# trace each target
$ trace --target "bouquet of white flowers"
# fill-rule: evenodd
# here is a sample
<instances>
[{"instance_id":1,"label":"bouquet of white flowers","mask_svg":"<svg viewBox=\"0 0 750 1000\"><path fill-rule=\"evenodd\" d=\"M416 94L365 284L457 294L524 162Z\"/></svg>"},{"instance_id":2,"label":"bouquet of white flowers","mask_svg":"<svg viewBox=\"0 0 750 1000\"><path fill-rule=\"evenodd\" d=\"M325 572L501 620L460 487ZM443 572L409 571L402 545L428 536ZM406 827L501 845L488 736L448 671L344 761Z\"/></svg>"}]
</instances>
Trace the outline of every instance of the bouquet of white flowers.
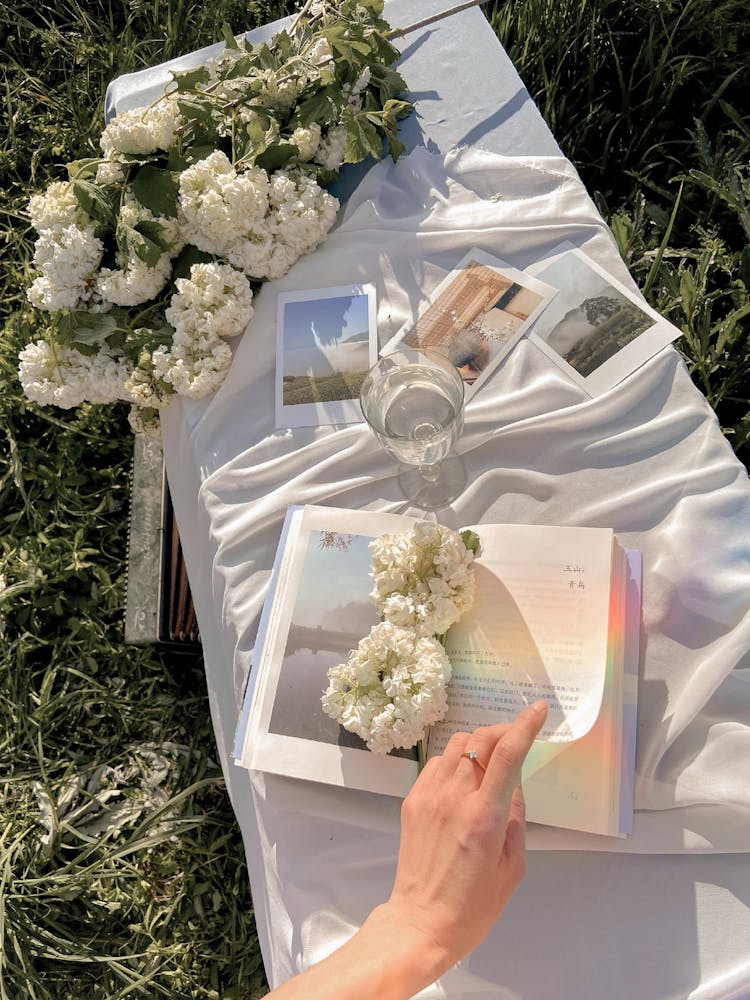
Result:
<instances>
[{"instance_id":1,"label":"bouquet of white flowers","mask_svg":"<svg viewBox=\"0 0 750 1000\"><path fill-rule=\"evenodd\" d=\"M197 399L217 389L233 357L227 340L243 331L253 315L252 297L262 281L283 276L297 259L322 243L335 220L339 202L326 191L343 164L383 155L383 139L395 161L404 149L397 136L398 120L412 111L411 103L398 99L406 84L390 66L400 53L388 40L389 27L382 17L383 0L319 0L307 4L289 32L282 31L268 44L253 46L230 35L221 57L195 69L175 73L167 93L148 108L123 112L108 123L101 137L102 157L69 163L68 180L56 182L29 200L29 216L38 236L28 300L43 313L38 321L39 338L20 352L19 376L26 395L35 402L68 408L83 403L130 402L132 425L139 430L158 426L158 411L177 395Z\"/></svg>"},{"instance_id":2,"label":"bouquet of white flowers","mask_svg":"<svg viewBox=\"0 0 750 1000\"><path fill-rule=\"evenodd\" d=\"M384 535L371 542L374 587L371 593L382 619L351 653L347 661L328 669L329 684L321 699L324 712L366 742L369 750L384 754L395 748L420 747L426 729L443 718L447 709L446 691L452 669L443 644L445 633L473 603L475 586L473 560L480 541L472 531L457 532L434 523L418 522L409 533Z\"/></svg>"}]
</instances>

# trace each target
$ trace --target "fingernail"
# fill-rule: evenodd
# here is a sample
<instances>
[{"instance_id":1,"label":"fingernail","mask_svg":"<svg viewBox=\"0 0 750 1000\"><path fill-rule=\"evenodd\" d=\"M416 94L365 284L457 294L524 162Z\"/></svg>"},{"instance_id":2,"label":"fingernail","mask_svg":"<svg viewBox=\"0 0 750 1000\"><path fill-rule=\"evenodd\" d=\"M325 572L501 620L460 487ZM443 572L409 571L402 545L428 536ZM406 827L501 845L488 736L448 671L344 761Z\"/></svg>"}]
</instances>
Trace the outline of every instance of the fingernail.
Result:
<instances>
[{"instance_id":1,"label":"fingernail","mask_svg":"<svg viewBox=\"0 0 750 1000\"><path fill-rule=\"evenodd\" d=\"M540 715L546 714L547 710L547 703L543 700L538 700L531 704L530 709L536 713Z\"/></svg>"}]
</instances>

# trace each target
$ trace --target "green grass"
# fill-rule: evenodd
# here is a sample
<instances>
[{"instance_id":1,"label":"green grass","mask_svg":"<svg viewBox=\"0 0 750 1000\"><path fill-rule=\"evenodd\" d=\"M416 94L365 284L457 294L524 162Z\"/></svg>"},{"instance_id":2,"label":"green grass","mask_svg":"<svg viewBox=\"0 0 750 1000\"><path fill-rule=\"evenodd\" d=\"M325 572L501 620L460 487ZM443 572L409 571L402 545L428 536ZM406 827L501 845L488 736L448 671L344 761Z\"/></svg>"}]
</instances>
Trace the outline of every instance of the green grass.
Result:
<instances>
[{"instance_id":1,"label":"green grass","mask_svg":"<svg viewBox=\"0 0 750 1000\"><path fill-rule=\"evenodd\" d=\"M0 546L0 1000L144 997L254 997L265 991L242 849L217 766L200 661L124 646L121 632L131 442L123 412L82 408L74 413L42 410L25 402L16 380L16 352L34 334L23 293L32 237L22 210L30 192L61 176L62 163L95 153L102 122L102 97L110 78L214 41L225 19L237 30L282 15L283 2L99 0L10 4L0 0L0 34L6 38L2 72L5 110L0 135L0 304L4 332L0 354ZM489 3L486 10L548 121L612 225L625 259L650 301L685 331L679 346L740 457L748 457L748 328L750 269L750 124L747 117L749 27L744 0L526 0Z\"/></svg>"},{"instance_id":2,"label":"green grass","mask_svg":"<svg viewBox=\"0 0 750 1000\"><path fill-rule=\"evenodd\" d=\"M747 465L750 458L750 408L747 385L750 368L750 119L747 96L750 86L750 25L744 0L625 0L526 0L522 3L493 2L484 9L562 148L574 163L615 234L622 255L650 303L685 332L678 344L695 382L706 395L737 454Z\"/></svg>"}]
</instances>

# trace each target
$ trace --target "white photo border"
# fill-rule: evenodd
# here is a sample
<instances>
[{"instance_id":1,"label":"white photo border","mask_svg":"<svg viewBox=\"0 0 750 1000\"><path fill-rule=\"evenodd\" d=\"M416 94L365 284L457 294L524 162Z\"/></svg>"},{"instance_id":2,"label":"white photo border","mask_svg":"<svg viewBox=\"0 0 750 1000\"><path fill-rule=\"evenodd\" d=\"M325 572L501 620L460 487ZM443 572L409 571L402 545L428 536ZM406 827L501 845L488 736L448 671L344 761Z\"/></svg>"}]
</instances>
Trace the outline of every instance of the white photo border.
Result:
<instances>
[{"instance_id":1,"label":"white photo border","mask_svg":"<svg viewBox=\"0 0 750 1000\"><path fill-rule=\"evenodd\" d=\"M366 297L368 305L368 369L377 361L377 319L376 286L371 283L353 283L345 285L280 292L277 299L276 361L275 384L275 406L276 424L278 429L361 422L363 418L358 398L315 403L285 404L283 400L284 352L284 317L286 306L291 303L348 297Z\"/></svg>"},{"instance_id":2,"label":"white photo border","mask_svg":"<svg viewBox=\"0 0 750 1000\"><path fill-rule=\"evenodd\" d=\"M508 264L503 260L478 248L472 248L464 256L437 286L421 307L417 315L408 320L380 351L380 355L384 356L400 349L403 345L403 340L417 324L419 320L464 269L472 262L485 266L507 277L527 290L541 296L542 300L538 305L521 324L514 334L505 341L497 355L489 361L487 365L472 384L465 384L465 398L467 402L482 386L520 340L525 336L536 320L557 294L558 290L535 277L528 271L521 271Z\"/></svg>"},{"instance_id":3,"label":"white photo border","mask_svg":"<svg viewBox=\"0 0 750 1000\"><path fill-rule=\"evenodd\" d=\"M645 300L622 283L581 249L569 243L564 243L553 249L549 256L534 263L529 269L532 273L541 274L550 266L570 254L578 258L623 296L654 321L652 325L605 361L591 375L583 376L531 329L528 339L533 343L592 398L605 393L625 379L681 335L681 331L652 308Z\"/></svg>"}]
</instances>

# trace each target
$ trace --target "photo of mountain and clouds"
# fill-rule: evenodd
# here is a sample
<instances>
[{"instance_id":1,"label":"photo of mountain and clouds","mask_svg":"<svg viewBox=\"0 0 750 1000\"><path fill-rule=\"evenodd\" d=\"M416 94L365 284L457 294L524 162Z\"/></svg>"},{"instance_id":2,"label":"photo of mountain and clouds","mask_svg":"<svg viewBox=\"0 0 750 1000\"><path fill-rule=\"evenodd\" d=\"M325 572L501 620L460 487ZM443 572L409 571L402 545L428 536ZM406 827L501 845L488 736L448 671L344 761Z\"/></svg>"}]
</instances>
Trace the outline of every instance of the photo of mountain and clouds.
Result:
<instances>
[{"instance_id":1,"label":"photo of mountain and clouds","mask_svg":"<svg viewBox=\"0 0 750 1000\"><path fill-rule=\"evenodd\" d=\"M606 361L628 344L654 325L654 319L573 252L563 255L537 274L538 278L558 288L558 294L534 325L534 334L541 339L583 377L591 375Z\"/></svg>"}]
</instances>

